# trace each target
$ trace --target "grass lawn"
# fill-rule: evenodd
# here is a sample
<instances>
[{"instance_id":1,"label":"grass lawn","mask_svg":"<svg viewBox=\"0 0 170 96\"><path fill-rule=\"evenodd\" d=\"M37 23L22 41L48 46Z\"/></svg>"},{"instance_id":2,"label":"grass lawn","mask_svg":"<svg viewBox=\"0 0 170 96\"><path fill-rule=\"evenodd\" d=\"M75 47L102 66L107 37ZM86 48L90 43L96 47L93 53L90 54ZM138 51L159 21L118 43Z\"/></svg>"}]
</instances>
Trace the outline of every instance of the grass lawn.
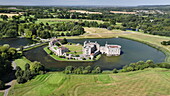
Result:
<instances>
[{"instance_id":1,"label":"grass lawn","mask_svg":"<svg viewBox=\"0 0 170 96\"><path fill-rule=\"evenodd\" d=\"M48 55L49 53L50 55L51 57L56 60L59 61L95 61L90 59L88 60L76 60L72 59L70 60L66 58L61 58L58 56L54 54L51 54L50 53L53 52L47 48L49 47L45 47L44 50ZM78 51L76 54L80 54ZM98 60L100 58L98 57L96 60ZM74 51L73 53L75 54Z\"/></svg>"},{"instance_id":2,"label":"grass lawn","mask_svg":"<svg viewBox=\"0 0 170 96\"><path fill-rule=\"evenodd\" d=\"M0 96L4 96L4 93L2 92L0 92Z\"/></svg>"},{"instance_id":3,"label":"grass lawn","mask_svg":"<svg viewBox=\"0 0 170 96\"><path fill-rule=\"evenodd\" d=\"M123 27L122 24L123 23L116 23L116 26Z\"/></svg>"},{"instance_id":4,"label":"grass lawn","mask_svg":"<svg viewBox=\"0 0 170 96\"><path fill-rule=\"evenodd\" d=\"M0 17L0 21L3 21L2 17L1 19Z\"/></svg>"},{"instance_id":5,"label":"grass lawn","mask_svg":"<svg viewBox=\"0 0 170 96\"><path fill-rule=\"evenodd\" d=\"M67 48L71 51L69 52L67 53L69 54L73 54L78 55L82 54L82 48L83 46L79 44L74 44L70 45L67 44L63 46ZM76 52L76 53L75 54L75 52Z\"/></svg>"},{"instance_id":6,"label":"grass lawn","mask_svg":"<svg viewBox=\"0 0 170 96\"><path fill-rule=\"evenodd\" d=\"M41 46L49 44L47 43L43 43L32 47L26 48L22 51L27 51Z\"/></svg>"},{"instance_id":7,"label":"grass lawn","mask_svg":"<svg viewBox=\"0 0 170 96\"><path fill-rule=\"evenodd\" d=\"M38 76L34 79L24 84L18 84L14 85L10 91L9 96L116 96L114 95L121 96L165 96L170 95L170 90L169 92L170 86L170 81L169 83L170 77L170 70L166 69L157 68L153 69L149 68L141 71L130 72L126 73L110 74L99 74L93 75L95 74L85 75L73 75L75 74L70 75L66 75L60 72L47 73L47 74Z\"/></svg>"},{"instance_id":8,"label":"grass lawn","mask_svg":"<svg viewBox=\"0 0 170 96\"><path fill-rule=\"evenodd\" d=\"M28 64L26 63L30 64L31 67L31 61L29 61L26 57L22 57L22 58L17 59L13 62L15 62L17 66L20 66L22 70L25 70L25 64Z\"/></svg>"}]
</instances>

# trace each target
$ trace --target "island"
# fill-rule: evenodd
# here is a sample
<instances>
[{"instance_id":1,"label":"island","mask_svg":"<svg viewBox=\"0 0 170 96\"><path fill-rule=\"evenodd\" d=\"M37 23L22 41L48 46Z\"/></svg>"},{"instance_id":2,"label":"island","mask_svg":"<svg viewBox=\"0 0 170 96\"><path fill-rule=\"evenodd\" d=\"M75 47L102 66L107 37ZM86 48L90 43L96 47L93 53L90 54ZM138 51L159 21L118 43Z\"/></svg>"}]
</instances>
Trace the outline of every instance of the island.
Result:
<instances>
[{"instance_id":1,"label":"island","mask_svg":"<svg viewBox=\"0 0 170 96\"><path fill-rule=\"evenodd\" d=\"M61 43L61 39L53 38L52 38L49 43L48 47L44 48L45 51L49 54L50 54L50 56L57 60L62 61L92 61L98 60L101 56L101 54L106 54L106 56L119 56L121 53L121 47L120 45L116 45L108 44L106 42L105 46L102 46L98 43L97 42L85 41L83 46L79 44L73 44L71 43L67 44L63 44Z\"/></svg>"}]
</instances>

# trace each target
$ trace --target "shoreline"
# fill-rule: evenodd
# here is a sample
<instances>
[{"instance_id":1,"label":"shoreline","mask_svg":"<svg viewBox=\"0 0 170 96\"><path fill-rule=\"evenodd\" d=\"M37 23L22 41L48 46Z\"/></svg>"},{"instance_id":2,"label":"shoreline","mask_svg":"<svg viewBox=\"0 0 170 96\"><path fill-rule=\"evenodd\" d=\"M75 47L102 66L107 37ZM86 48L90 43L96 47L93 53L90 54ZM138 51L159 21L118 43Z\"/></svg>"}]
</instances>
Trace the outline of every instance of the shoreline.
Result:
<instances>
[{"instance_id":1,"label":"shoreline","mask_svg":"<svg viewBox=\"0 0 170 96\"><path fill-rule=\"evenodd\" d=\"M166 49L155 44L150 43L145 41L138 40L134 38L132 38L120 36L120 38L122 38L135 41L145 44L160 51L164 53L166 57L164 61L168 63L170 62L170 51Z\"/></svg>"},{"instance_id":2,"label":"shoreline","mask_svg":"<svg viewBox=\"0 0 170 96\"><path fill-rule=\"evenodd\" d=\"M131 40L145 44L160 51L164 53L166 57L165 58L164 62L170 63L170 51L167 49L157 44L150 43L153 41L146 41L138 39L132 36L133 37L131 37L127 35L123 35L119 34L120 35L113 35L109 37L89 37L77 36L73 37L75 36L67 37L69 36L59 37L60 38L75 39L101 39L116 38L122 38L126 39ZM135 33L139 33L143 35L149 36L149 35L154 37L157 36L158 36L158 40L160 36L161 37L163 38L167 36L163 36L155 35L147 34L139 32L135 32ZM113 29L112 31L114 31Z\"/></svg>"}]
</instances>

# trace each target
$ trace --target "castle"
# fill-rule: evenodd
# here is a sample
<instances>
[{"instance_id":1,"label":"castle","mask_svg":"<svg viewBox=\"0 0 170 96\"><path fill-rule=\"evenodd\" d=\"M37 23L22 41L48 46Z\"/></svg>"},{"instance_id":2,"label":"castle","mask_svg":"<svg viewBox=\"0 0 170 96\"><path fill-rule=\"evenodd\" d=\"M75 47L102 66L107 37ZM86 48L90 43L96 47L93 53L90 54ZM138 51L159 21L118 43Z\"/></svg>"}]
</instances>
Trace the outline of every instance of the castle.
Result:
<instances>
[{"instance_id":1,"label":"castle","mask_svg":"<svg viewBox=\"0 0 170 96\"><path fill-rule=\"evenodd\" d=\"M108 56L119 56L121 52L121 46L117 45L113 45L105 44L105 46L101 46L96 42L85 41L84 43L83 54L89 56L95 56L101 53L102 54L106 54Z\"/></svg>"},{"instance_id":2,"label":"castle","mask_svg":"<svg viewBox=\"0 0 170 96\"><path fill-rule=\"evenodd\" d=\"M80 54L79 57L77 57L72 54L65 54L70 51L69 49L63 46L62 45L60 42L60 39L52 38L52 39L49 43L49 49L53 52L58 56L64 56L68 58L74 58L78 60L82 60L82 58L89 59L87 58L95 59L93 58L100 54L106 54L106 56L119 56L121 53L121 46L117 45L110 45L106 43L105 46L99 46L101 45L96 42L85 41L82 49L83 54ZM60 46L58 46L54 43L59 42L57 43L61 45Z\"/></svg>"},{"instance_id":3,"label":"castle","mask_svg":"<svg viewBox=\"0 0 170 96\"><path fill-rule=\"evenodd\" d=\"M67 52L69 52L69 49L65 47L64 48L60 42L60 39L52 38L52 39L49 43L49 49L53 52L58 56L62 56ZM59 42L57 43L61 45L61 47L60 47L54 44L57 42Z\"/></svg>"}]
</instances>

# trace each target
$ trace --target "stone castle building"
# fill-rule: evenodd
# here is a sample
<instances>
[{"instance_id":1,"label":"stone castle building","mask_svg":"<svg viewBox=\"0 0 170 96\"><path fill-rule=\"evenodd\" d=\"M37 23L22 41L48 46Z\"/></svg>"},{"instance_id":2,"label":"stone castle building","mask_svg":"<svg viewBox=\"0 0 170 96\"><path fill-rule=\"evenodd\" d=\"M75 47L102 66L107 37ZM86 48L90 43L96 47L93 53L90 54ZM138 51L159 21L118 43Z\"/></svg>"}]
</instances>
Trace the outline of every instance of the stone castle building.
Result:
<instances>
[{"instance_id":1,"label":"stone castle building","mask_svg":"<svg viewBox=\"0 0 170 96\"><path fill-rule=\"evenodd\" d=\"M101 53L102 54L106 54L108 56L119 56L121 53L121 46L117 45L113 45L105 44L105 46L101 46L96 42L85 41L84 43L83 54L88 56L92 56L90 57L95 56Z\"/></svg>"},{"instance_id":2,"label":"stone castle building","mask_svg":"<svg viewBox=\"0 0 170 96\"><path fill-rule=\"evenodd\" d=\"M52 38L52 39L49 43L49 49L54 52L57 56L63 56L65 54L63 53L69 52L69 49L65 47L64 48L60 42L60 39ZM56 41L57 42L61 45L60 47L55 45Z\"/></svg>"},{"instance_id":3,"label":"stone castle building","mask_svg":"<svg viewBox=\"0 0 170 96\"><path fill-rule=\"evenodd\" d=\"M50 42L49 43L49 49L53 52L58 56L65 56L70 58L74 58L78 60L84 60L81 58L84 58L89 59L89 58L93 60L95 56L99 55L100 54L106 54L108 56L119 56L121 53L121 46L117 45L104 44L106 45L104 46L99 46L101 45L96 42L85 41L82 49L83 54L80 54L79 57L76 57L72 54L66 54L66 53L71 51L67 48L63 46L62 45L60 42L60 39L52 38ZM57 47L56 42L59 44L61 45L59 47L58 45Z\"/></svg>"}]
</instances>

